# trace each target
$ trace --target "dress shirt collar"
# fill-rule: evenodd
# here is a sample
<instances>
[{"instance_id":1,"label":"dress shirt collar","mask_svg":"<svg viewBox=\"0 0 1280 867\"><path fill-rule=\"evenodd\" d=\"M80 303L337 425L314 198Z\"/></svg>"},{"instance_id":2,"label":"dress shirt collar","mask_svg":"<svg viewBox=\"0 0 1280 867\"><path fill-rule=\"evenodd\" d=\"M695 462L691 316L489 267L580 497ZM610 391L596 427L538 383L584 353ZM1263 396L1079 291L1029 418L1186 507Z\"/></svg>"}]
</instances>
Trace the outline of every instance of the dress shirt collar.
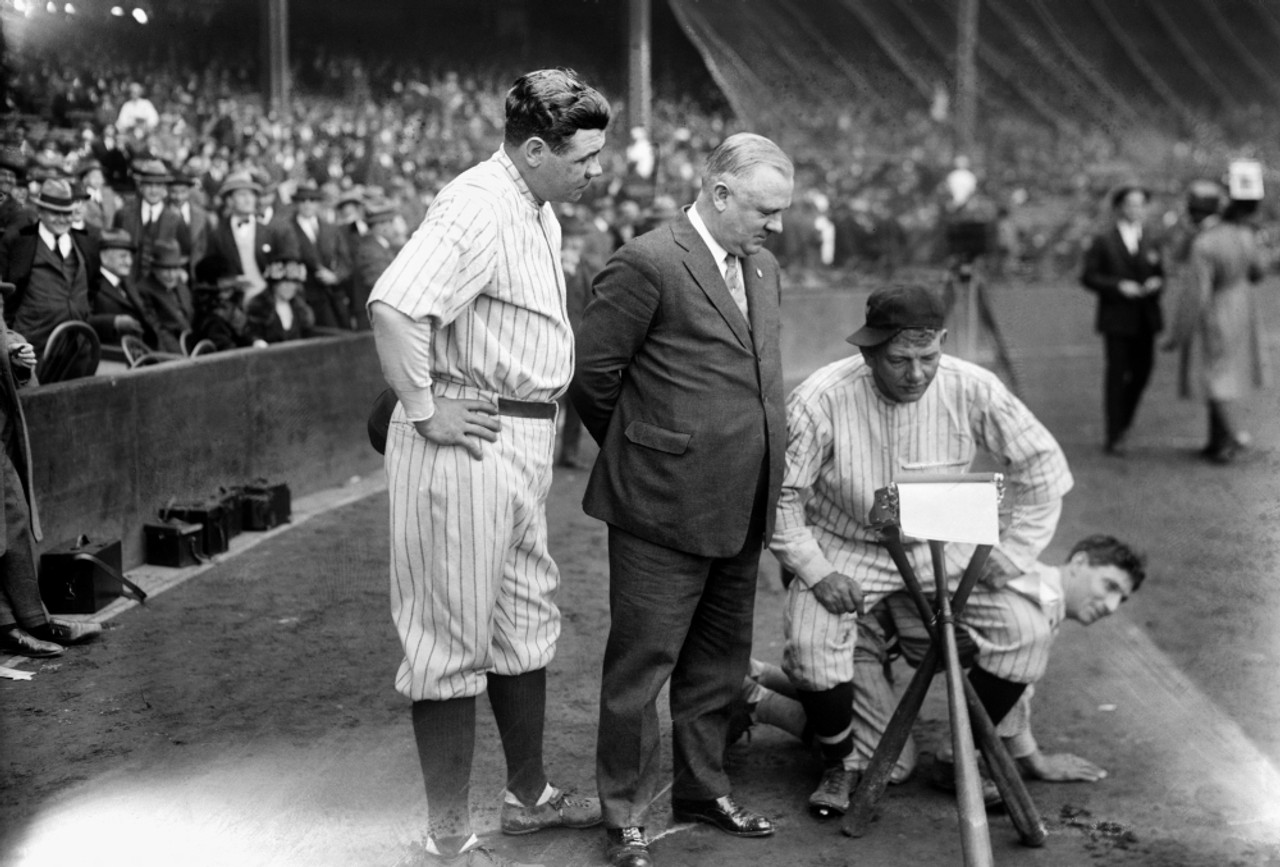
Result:
<instances>
[{"instance_id":1,"label":"dress shirt collar","mask_svg":"<svg viewBox=\"0 0 1280 867\"><path fill-rule=\"evenodd\" d=\"M40 238L45 244L48 249L53 252L58 253L58 241L53 232L49 230L43 222L38 223L38 233Z\"/></svg>"},{"instance_id":2,"label":"dress shirt collar","mask_svg":"<svg viewBox=\"0 0 1280 867\"><path fill-rule=\"evenodd\" d=\"M121 283L121 278L103 267L101 274L112 287L119 287Z\"/></svg>"},{"instance_id":3,"label":"dress shirt collar","mask_svg":"<svg viewBox=\"0 0 1280 867\"><path fill-rule=\"evenodd\" d=\"M723 278L726 271L726 258L729 254L712 236L704 221L699 214L696 204L687 209L689 220L710 251Z\"/></svg>"}]
</instances>

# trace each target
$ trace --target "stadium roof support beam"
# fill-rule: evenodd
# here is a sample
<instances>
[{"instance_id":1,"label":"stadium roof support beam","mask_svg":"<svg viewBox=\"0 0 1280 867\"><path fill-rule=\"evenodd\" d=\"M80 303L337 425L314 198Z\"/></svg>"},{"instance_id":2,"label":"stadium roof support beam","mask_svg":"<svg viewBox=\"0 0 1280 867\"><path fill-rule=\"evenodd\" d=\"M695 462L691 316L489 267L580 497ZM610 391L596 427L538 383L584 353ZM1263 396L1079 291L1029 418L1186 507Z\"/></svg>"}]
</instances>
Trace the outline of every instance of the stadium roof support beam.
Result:
<instances>
[{"instance_id":1,"label":"stadium roof support beam","mask_svg":"<svg viewBox=\"0 0 1280 867\"><path fill-rule=\"evenodd\" d=\"M744 119L752 116L740 97L740 90L732 84L731 79L735 77L759 92L766 87L752 69L707 23L702 16L687 8L685 3L672 1L670 6L680 26L699 49L709 72L737 116ZM732 68L725 69L715 60L716 56L723 57ZM707 46L714 46L715 51L708 50Z\"/></svg>"},{"instance_id":2,"label":"stadium roof support beam","mask_svg":"<svg viewBox=\"0 0 1280 867\"><path fill-rule=\"evenodd\" d=\"M1133 124L1143 120L1143 113L1136 107L1086 58L1080 52L1065 34L1042 0L1025 0L1035 13L1058 48L1076 72L1121 111ZM997 0L988 0L994 4Z\"/></svg>"},{"instance_id":3,"label":"stadium roof support beam","mask_svg":"<svg viewBox=\"0 0 1280 867\"><path fill-rule=\"evenodd\" d=\"M1269 70L1248 48L1238 36L1217 4L1216 0L1198 0L1198 4L1207 15L1223 40L1230 45L1238 58L1252 73L1268 91L1273 99L1280 100L1280 84L1276 80L1274 71Z\"/></svg>"},{"instance_id":4,"label":"stadium roof support beam","mask_svg":"<svg viewBox=\"0 0 1280 867\"><path fill-rule=\"evenodd\" d=\"M918 92L926 103L932 99L933 88L928 76L912 60L909 54L890 34L891 29L872 12L869 5L861 0L841 0L842 5L861 22L864 28L876 43L889 57Z\"/></svg>"},{"instance_id":5,"label":"stadium roof support beam","mask_svg":"<svg viewBox=\"0 0 1280 867\"><path fill-rule=\"evenodd\" d=\"M956 114L955 121L955 150L957 154L974 155L977 115L977 66L976 57L978 46L979 12L978 0L961 0L957 12L957 49L955 69Z\"/></svg>"},{"instance_id":6,"label":"stadium roof support beam","mask_svg":"<svg viewBox=\"0 0 1280 867\"><path fill-rule=\"evenodd\" d=\"M628 124L630 128L639 127L650 132L652 117L652 77L651 48L652 18L651 0L629 0L628 43Z\"/></svg>"},{"instance_id":7,"label":"stadium roof support beam","mask_svg":"<svg viewBox=\"0 0 1280 867\"><path fill-rule=\"evenodd\" d=\"M1066 74L1059 64L1048 60L1046 46L1028 32L1025 27L1001 0L985 0L986 9L1003 24L1005 28L1015 36L1030 56L1036 58L1040 66L1063 93L1078 89L1079 81ZM1077 101L1097 122L1115 134L1117 125L1114 112L1099 101L1082 95ZM1120 107L1129 113L1129 106L1120 103ZM1001 62L1008 64L1007 58L1000 54ZM1103 91L1104 96L1110 95Z\"/></svg>"},{"instance_id":8,"label":"stadium roof support beam","mask_svg":"<svg viewBox=\"0 0 1280 867\"><path fill-rule=\"evenodd\" d=\"M1090 6L1139 74L1159 97L1176 113L1187 129L1194 129L1199 121L1195 113L1159 75L1152 66L1135 47L1107 5L1108 0L1087 0Z\"/></svg>"},{"instance_id":9,"label":"stadium roof support beam","mask_svg":"<svg viewBox=\"0 0 1280 867\"><path fill-rule=\"evenodd\" d=\"M287 113L290 101L290 84L288 38L288 0L261 0L262 20L265 26L261 27L262 67L264 71L263 92L270 109L279 117Z\"/></svg>"},{"instance_id":10,"label":"stadium roof support beam","mask_svg":"<svg viewBox=\"0 0 1280 867\"><path fill-rule=\"evenodd\" d=\"M1147 8L1151 11L1183 57L1189 67L1206 83L1217 99L1234 110L1238 110L1240 106L1234 92L1223 83L1221 79L1197 52L1160 0L1146 3Z\"/></svg>"},{"instance_id":11,"label":"stadium roof support beam","mask_svg":"<svg viewBox=\"0 0 1280 867\"><path fill-rule=\"evenodd\" d=\"M833 67L852 83L860 96L870 99L878 109L888 108L888 103L877 88L873 87L864 73L837 51L823 33L810 21L793 7L788 5L789 17Z\"/></svg>"}]
</instances>

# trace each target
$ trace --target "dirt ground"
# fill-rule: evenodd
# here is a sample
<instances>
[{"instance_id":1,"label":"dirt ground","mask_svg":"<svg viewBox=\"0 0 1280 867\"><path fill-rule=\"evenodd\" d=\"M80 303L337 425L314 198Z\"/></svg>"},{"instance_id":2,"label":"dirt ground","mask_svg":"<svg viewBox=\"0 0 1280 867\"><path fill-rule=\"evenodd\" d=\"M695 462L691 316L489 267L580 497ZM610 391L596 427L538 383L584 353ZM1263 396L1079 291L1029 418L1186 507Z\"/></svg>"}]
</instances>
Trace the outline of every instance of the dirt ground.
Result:
<instances>
[{"instance_id":1,"label":"dirt ground","mask_svg":"<svg viewBox=\"0 0 1280 867\"><path fill-rule=\"evenodd\" d=\"M390 686L400 654L387 609L386 493L377 491L335 509L312 497L314 515L107 621L104 638L51 661L23 663L30 681L0 680L0 866L87 863L99 865L392 865L423 832L425 805L405 700ZM1016 356L1025 399L1062 441L1076 476L1050 560L1084 532L1111 531L1135 541L1151 555L1150 581L1117 616L1088 630L1067 624L1036 702L1036 731L1044 748L1084 754L1112 771L1099 785L1029 785L1050 832L1044 849L1020 847L1005 816L990 816L993 847L999 865L1280 866L1280 690L1280 648L1275 611L1280 603L1280 402L1272 389L1245 410L1258 444L1243 463L1218 469L1192 459L1204 427L1200 407L1175 400L1171 361L1162 357L1128 461L1106 458L1098 450L1100 363L1077 297L1063 298L1061 286L997 293L1021 350ZM658 805L655 854L661 866L960 864L954 805L917 776L889 792L870 834L855 841L808 817L802 806L815 776L808 750L780 732L759 727L731 755L737 796L774 819L779 833L768 840L735 840L705 827L669 826L665 796ZM549 507L553 551L562 569L563 637L549 675L547 758L554 780L591 790L600 662L607 630L605 531L579 509L585 471L559 471ZM600 831L554 832L513 840L492 833L492 844L509 857L555 865L602 865ZM491 718L483 707L472 795L479 827L493 833L504 770ZM781 587L769 562L758 586L756 655L775 662L781 654ZM924 763L947 732L940 680L915 730Z\"/></svg>"}]
</instances>

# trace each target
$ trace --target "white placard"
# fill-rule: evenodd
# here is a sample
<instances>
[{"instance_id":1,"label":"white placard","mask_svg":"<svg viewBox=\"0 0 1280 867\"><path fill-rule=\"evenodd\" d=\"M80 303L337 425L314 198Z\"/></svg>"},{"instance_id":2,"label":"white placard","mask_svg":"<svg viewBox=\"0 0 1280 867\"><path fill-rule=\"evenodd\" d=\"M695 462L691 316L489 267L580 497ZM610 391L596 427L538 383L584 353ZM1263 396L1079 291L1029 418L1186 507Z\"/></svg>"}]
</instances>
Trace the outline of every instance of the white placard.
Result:
<instances>
[{"instance_id":1,"label":"white placard","mask_svg":"<svg viewBox=\"0 0 1280 867\"><path fill-rule=\"evenodd\" d=\"M1231 199L1239 201L1260 201L1263 197L1263 173L1261 163L1256 160L1248 159L1234 160L1229 166L1228 177L1228 192Z\"/></svg>"},{"instance_id":2,"label":"white placard","mask_svg":"<svg viewBox=\"0 0 1280 867\"><path fill-rule=\"evenodd\" d=\"M924 483L898 482L899 520L902 534L918 539L996 545L999 541L998 491L995 483Z\"/></svg>"}]
</instances>

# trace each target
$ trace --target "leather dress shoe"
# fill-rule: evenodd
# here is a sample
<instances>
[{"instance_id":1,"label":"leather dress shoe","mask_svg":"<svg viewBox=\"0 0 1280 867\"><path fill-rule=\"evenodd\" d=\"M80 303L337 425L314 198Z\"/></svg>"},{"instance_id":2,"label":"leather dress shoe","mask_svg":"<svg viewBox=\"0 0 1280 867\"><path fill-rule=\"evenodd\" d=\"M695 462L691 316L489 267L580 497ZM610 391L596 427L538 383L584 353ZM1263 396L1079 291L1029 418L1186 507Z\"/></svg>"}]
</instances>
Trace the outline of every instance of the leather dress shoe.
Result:
<instances>
[{"instance_id":1,"label":"leather dress shoe","mask_svg":"<svg viewBox=\"0 0 1280 867\"><path fill-rule=\"evenodd\" d=\"M102 625L91 621L79 621L50 617L42 632L43 636L48 639L65 645L80 643L94 638L101 634L103 630Z\"/></svg>"},{"instance_id":2,"label":"leather dress shoe","mask_svg":"<svg viewBox=\"0 0 1280 867\"><path fill-rule=\"evenodd\" d=\"M673 816L679 822L701 822L712 825L734 836L747 837L761 837L773 835L774 831L772 824L766 817L749 811L736 804L731 796L726 795L713 800L698 800L672 799Z\"/></svg>"},{"instance_id":3,"label":"leather dress shoe","mask_svg":"<svg viewBox=\"0 0 1280 867\"><path fill-rule=\"evenodd\" d=\"M649 852L648 843L644 835L643 828L637 827L606 828L606 854L610 867L653 867L654 863Z\"/></svg>"},{"instance_id":4,"label":"leather dress shoe","mask_svg":"<svg viewBox=\"0 0 1280 867\"><path fill-rule=\"evenodd\" d=\"M0 631L0 648L5 652L32 658L44 658L58 656L64 652L64 648L60 645L49 641L45 641L34 636L15 625Z\"/></svg>"}]
</instances>

